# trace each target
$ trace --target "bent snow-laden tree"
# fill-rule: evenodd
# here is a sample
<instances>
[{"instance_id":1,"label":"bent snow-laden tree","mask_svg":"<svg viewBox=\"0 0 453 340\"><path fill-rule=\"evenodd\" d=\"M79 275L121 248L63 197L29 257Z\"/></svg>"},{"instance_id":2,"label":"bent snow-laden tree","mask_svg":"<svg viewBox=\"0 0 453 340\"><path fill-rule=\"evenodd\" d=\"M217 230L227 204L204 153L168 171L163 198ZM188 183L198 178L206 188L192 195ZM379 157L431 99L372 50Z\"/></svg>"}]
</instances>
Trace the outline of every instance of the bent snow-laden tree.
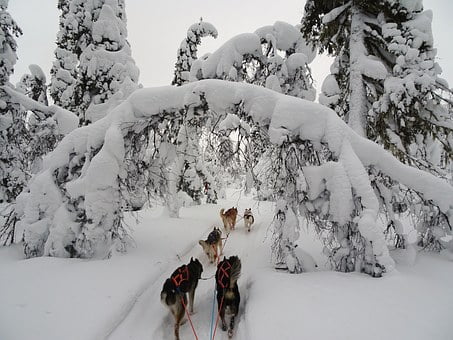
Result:
<instances>
[{"instance_id":1,"label":"bent snow-laden tree","mask_svg":"<svg viewBox=\"0 0 453 340\"><path fill-rule=\"evenodd\" d=\"M291 179L280 202L281 211L295 212L279 216L281 237L276 239L273 246L292 271L301 271L293 248L298 236L297 216L306 209L322 212L318 217L323 220L323 232L329 234L332 240L331 257L336 269L345 271L356 270L379 276L386 269L390 269L393 264L388 252L383 232L377 223L380 206L372 187L366 167L372 166L391 178L418 192L426 199L434 201L449 220L453 219L453 188L434 176L403 164L380 146L356 134L331 110L321 105L253 85L215 80L205 80L178 87L173 86L137 90L125 101L115 108L104 118L90 125L75 130L63 139L56 149L45 158L43 171L32 180L24 216L20 222L24 230L25 253L28 257L44 255L66 257L106 257L114 244L126 237L122 222L122 205L119 183L129 176L128 164L124 162L128 152L128 140L143 129L159 129L160 125L175 119L185 110L222 116L235 115L239 106L241 113L268 131L269 141L275 145L288 145L280 159L282 169ZM332 154L331 161L316 166L308 159L303 159L303 150L308 147L323 148ZM156 151L151 162L157 162L168 156L169 148L163 146ZM343 230L354 231L346 235Z\"/></svg>"},{"instance_id":2,"label":"bent snow-laden tree","mask_svg":"<svg viewBox=\"0 0 453 340\"><path fill-rule=\"evenodd\" d=\"M264 26L258 29L253 33L243 33L232 38L211 54L205 55L194 62L190 72L190 80L195 81L203 79L223 79L263 86L278 92L309 100L315 100L315 90L312 83L311 72L308 64L312 62L316 54L307 44L298 27L285 22L277 21L272 25ZM209 142L217 148L221 166L217 173L221 172L226 164L229 174L236 163L238 169L245 169L245 192L249 191L253 181L258 188L257 194L260 199L268 199L272 197L271 191L275 185L274 176L267 173L267 167L259 167L257 163L266 164L273 164L272 156L280 151L265 143L268 138L265 131L255 124L245 115L238 114L234 119L229 118L214 125L208 136ZM233 142L229 137L233 132L237 137L238 142Z\"/></svg>"},{"instance_id":3,"label":"bent snow-laden tree","mask_svg":"<svg viewBox=\"0 0 453 340\"><path fill-rule=\"evenodd\" d=\"M167 181L171 192L178 192L187 194L195 204L201 204L201 198L206 192L206 203L216 203L218 189L215 184L214 178L207 168L201 157L201 147L200 142L206 117L200 117L192 112L187 112L178 123L180 128L174 141L177 151L177 158L171 167L169 172L173 178ZM199 23L191 25L187 31L187 36L181 43L177 53L177 61L175 65L175 75L171 85L181 86L189 81L189 74L193 63L197 58L198 45L201 45L201 38L209 36L216 38L218 33L213 25L200 19ZM175 195L167 203L170 213L174 216L178 216L178 211L179 207L182 203L178 198L175 205Z\"/></svg>"}]
</instances>

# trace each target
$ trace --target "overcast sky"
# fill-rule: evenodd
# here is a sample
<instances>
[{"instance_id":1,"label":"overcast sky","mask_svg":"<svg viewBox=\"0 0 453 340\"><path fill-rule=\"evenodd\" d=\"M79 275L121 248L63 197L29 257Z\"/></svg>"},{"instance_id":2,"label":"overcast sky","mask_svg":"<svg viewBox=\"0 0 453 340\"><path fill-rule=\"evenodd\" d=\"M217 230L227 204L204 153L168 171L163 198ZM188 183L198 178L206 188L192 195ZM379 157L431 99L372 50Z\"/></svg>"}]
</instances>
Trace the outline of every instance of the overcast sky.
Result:
<instances>
[{"instance_id":1,"label":"overcast sky","mask_svg":"<svg viewBox=\"0 0 453 340\"><path fill-rule=\"evenodd\" d=\"M154 0L126 0L128 39L132 47L132 53L140 72L140 81L145 87L150 86L168 85L172 80L177 49L189 26L198 21L200 17L217 27L219 34L217 40L209 37L203 40L198 56L212 51L233 36L245 32L252 32L262 26L272 24L278 20L295 24L299 23L303 12L304 0L168 0L158 2ZM53 61L59 13L56 6L57 0L9 0L9 11L25 33L18 40L18 54L19 60L15 68L15 73L11 80L15 84L21 75L28 71L28 64L38 64L48 76ZM453 0L424 0L424 8L433 10L433 32L435 46L438 50L438 61L443 70L442 76L453 86L453 46L452 42L453 28ZM318 84L318 92L324 76L329 72L330 60L324 57L316 60L312 65L313 75Z\"/></svg>"}]
</instances>

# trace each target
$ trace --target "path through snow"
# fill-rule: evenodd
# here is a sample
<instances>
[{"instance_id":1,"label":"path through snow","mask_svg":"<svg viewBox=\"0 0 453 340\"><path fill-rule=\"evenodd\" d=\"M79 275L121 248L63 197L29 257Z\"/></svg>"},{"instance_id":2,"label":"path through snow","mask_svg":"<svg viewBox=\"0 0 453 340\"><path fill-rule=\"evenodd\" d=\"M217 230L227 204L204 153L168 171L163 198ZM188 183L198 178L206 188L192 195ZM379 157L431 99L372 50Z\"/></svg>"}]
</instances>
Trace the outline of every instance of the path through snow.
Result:
<instances>
[{"instance_id":1,"label":"path through snow","mask_svg":"<svg viewBox=\"0 0 453 340\"><path fill-rule=\"evenodd\" d=\"M202 274L202 278L211 278L207 280L200 280L195 296L195 313L191 317L199 339L209 339L211 329L212 305L214 300L215 282L214 276L216 268L215 264L210 264L198 243L188 240L187 251L180 251L186 255L180 256L181 260L169 259L165 265L166 269L163 273L153 280L149 286L134 302L133 306L126 315L106 338L110 340L139 339L173 339L173 318L168 311L160 302L160 294L163 283L177 267L189 261L190 257L196 257L202 262L204 270ZM225 243L224 256L238 255L241 260L242 264L241 276L238 282L241 298L240 312L235 327L235 339L249 339L246 314L248 292L253 284L252 274L255 268L263 263L263 256L268 257L269 247L264 245L265 236L273 214L272 203L257 203L249 198L234 194L229 199L216 206L210 205L209 213L217 219L215 226L222 225L219 213L220 207L228 208L232 206L237 206L241 216L245 208L251 207L255 214L255 222L250 233L244 229L243 219L239 217L236 228L229 236ZM180 335L182 339L190 339L195 337L188 321L180 329ZM215 339L228 339L226 332L222 331L219 324L216 333ZM212 225L207 224L205 232L199 235L199 239L206 239L207 234L212 230ZM214 325L217 315L217 302L215 302ZM222 227L222 237L226 236L225 231ZM186 234L182 234L177 237L186 238Z\"/></svg>"}]
</instances>

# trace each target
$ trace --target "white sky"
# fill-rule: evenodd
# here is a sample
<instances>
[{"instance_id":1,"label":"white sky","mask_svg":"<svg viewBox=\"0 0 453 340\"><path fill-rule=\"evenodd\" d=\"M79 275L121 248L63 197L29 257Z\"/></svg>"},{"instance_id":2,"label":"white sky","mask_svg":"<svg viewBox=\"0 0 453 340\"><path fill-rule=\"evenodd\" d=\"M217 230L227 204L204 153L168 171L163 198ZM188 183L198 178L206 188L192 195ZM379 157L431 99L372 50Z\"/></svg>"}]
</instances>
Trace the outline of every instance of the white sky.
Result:
<instances>
[{"instance_id":1,"label":"white sky","mask_svg":"<svg viewBox=\"0 0 453 340\"><path fill-rule=\"evenodd\" d=\"M128 23L128 39L132 47L132 53L140 72L140 81L145 87L171 84L176 58L176 51L189 26L198 21L200 17L211 23L217 28L219 35L217 39L205 38L199 51L199 56L207 52L211 52L227 40L237 34L254 31L261 26L272 24L278 20L295 24L299 23L303 12L304 0L286 0L282 1L266 0L174 0L158 1L152 0L126 0L126 8ZM11 81L16 84L21 75L28 71L28 64L38 64L48 76L53 61L59 13L56 4L58 0L9 0L9 11L25 33L18 40L18 61ZM451 43L452 27L453 0L424 0L424 9L432 9L434 14L433 23L433 32L435 45L438 50L438 61L443 70L443 76L453 87L453 47ZM328 72L330 61L326 56L318 59L311 65L314 78L317 82L318 92L323 79Z\"/></svg>"}]
</instances>

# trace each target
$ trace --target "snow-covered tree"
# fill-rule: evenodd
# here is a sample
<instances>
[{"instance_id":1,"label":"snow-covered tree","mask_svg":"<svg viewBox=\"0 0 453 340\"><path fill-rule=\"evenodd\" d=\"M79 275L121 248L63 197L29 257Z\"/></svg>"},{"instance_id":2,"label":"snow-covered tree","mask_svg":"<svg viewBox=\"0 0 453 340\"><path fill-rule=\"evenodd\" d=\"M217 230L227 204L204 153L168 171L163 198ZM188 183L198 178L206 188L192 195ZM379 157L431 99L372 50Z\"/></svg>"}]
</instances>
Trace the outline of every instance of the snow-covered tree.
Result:
<instances>
[{"instance_id":1,"label":"snow-covered tree","mask_svg":"<svg viewBox=\"0 0 453 340\"><path fill-rule=\"evenodd\" d=\"M80 92L76 86L78 58L80 54L79 42L80 36L79 28L83 27L79 23L80 19L76 14L81 7L77 6L75 1L67 0L58 0L58 8L61 12L59 22L59 31L57 35L55 55L56 59L54 62L50 72L51 76L51 80L49 88L49 92L55 104L73 112L77 112L77 109L81 102Z\"/></svg>"},{"instance_id":2,"label":"snow-covered tree","mask_svg":"<svg viewBox=\"0 0 453 340\"><path fill-rule=\"evenodd\" d=\"M45 105L48 105L47 92L46 78L41 68L38 65L33 64L29 65L30 74L26 74L21 77L20 82L16 86L17 88L32 99Z\"/></svg>"},{"instance_id":3,"label":"snow-covered tree","mask_svg":"<svg viewBox=\"0 0 453 340\"><path fill-rule=\"evenodd\" d=\"M445 81L439 77L441 70L435 59L436 51L433 47L433 39L431 30L432 12L423 10L422 1L402 1L388 0L377 2L349 1L308 1L305 7L305 14L302 21L302 30L306 38L321 50L335 56L330 75L324 80L320 102L332 108L359 133L382 145L402 161L445 177L440 167L451 162L452 151L451 144L452 129L451 116L447 105L450 92ZM406 210L400 207L413 205L416 200L418 208L410 212L416 215L421 211L424 216L418 226L422 239L426 239L425 235L433 234L432 228L439 224L442 231L433 233L442 236L452 228L436 207L405 187L400 187L389 179L374 171L375 180L373 184L388 213L389 225L396 233L396 244L405 246L396 215Z\"/></svg>"},{"instance_id":4,"label":"snow-covered tree","mask_svg":"<svg viewBox=\"0 0 453 340\"><path fill-rule=\"evenodd\" d=\"M188 106L201 113L223 115L227 112L233 115L238 105L242 103L241 115L245 115L269 132L269 142L277 145L288 144L287 151L280 160L287 175L291 180L277 208L285 214L280 220L283 242L280 248L291 246L282 252L283 260L289 268L297 272L298 263L291 244L297 241L298 235L295 221L302 210L320 211L319 220L324 219L324 233L330 234L331 242L336 246L330 257L339 271L357 270L378 276L393 266L382 231L377 220L381 208L366 168L372 166L387 176L419 193L424 199L433 201L450 221L453 217L453 187L430 174L403 164L378 145L356 134L330 109L318 104L281 94L258 86L217 80L206 80L177 87L165 87L137 90L124 102L115 108L104 118L88 126L77 129L68 135L46 159L43 170L30 184L30 195L21 224L25 231L25 251L28 256L60 256L105 257L117 240L122 237L120 182L128 176L128 165L124 162L129 138L137 127L160 130L159 126L180 118L182 110ZM318 165L305 166L300 160L301 150L310 146L321 146L331 154L331 161ZM348 246L347 242L356 242L361 248ZM163 146L161 155L168 154L169 148ZM354 230L354 235L345 234L344 230ZM322 196L326 196L328 201L316 200ZM229 119L229 123L235 124L235 119Z\"/></svg>"},{"instance_id":5,"label":"snow-covered tree","mask_svg":"<svg viewBox=\"0 0 453 340\"><path fill-rule=\"evenodd\" d=\"M28 163L27 169L33 174L39 171L41 165L42 157L53 149L58 141L63 137L59 134L56 122L52 117L52 112L45 110L39 110L35 112L29 110L26 119L26 132L28 136L28 142L23 151L26 156ZM16 85L16 89L36 102L48 106L46 78L41 68L37 65L29 65L30 74L26 74L21 77L20 82ZM17 102L21 105L21 100ZM22 105L23 109L27 108Z\"/></svg>"},{"instance_id":6,"label":"snow-covered tree","mask_svg":"<svg viewBox=\"0 0 453 340\"><path fill-rule=\"evenodd\" d=\"M178 135L176 141L177 158L169 171L173 174L176 186L175 190L181 195L187 194L195 204L201 204L201 198L206 193L206 201L209 203L217 203L217 188L215 187L214 178L207 168L204 162L200 151L201 147L200 142L202 133L203 125L197 114L187 108L186 113L180 123ZM187 32L187 36L181 43L177 53L177 61L175 65L175 74L172 84L180 86L188 82L190 69L194 60L196 60L198 47L201 43L201 38L208 36L217 37L217 31L213 25L200 19L200 22L190 26ZM176 215L177 206L171 210Z\"/></svg>"},{"instance_id":7,"label":"snow-covered tree","mask_svg":"<svg viewBox=\"0 0 453 340\"><path fill-rule=\"evenodd\" d=\"M181 43L177 53L177 61L175 65L174 78L171 84L181 86L189 81L189 74L193 63L197 58L198 47L201 43L201 38L209 36L217 38L218 33L215 27L211 24L207 22L203 22L200 18L200 22L190 26L187 32L187 36Z\"/></svg>"},{"instance_id":8,"label":"snow-covered tree","mask_svg":"<svg viewBox=\"0 0 453 340\"><path fill-rule=\"evenodd\" d=\"M0 205L0 244L8 244L12 242L16 220L14 205L17 197L24 187L28 178L27 167L27 160L23 151L27 144L27 137L25 123L25 113L20 106L15 103L11 102L9 94L1 87L0 92ZM0 0L0 85L10 87L9 78L13 71L14 66L17 60L16 50L17 48L15 38L22 34L20 29L7 10L8 4L8 0Z\"/></svg>"},{"instance_id":9,"label":"snow-covered tree","mask_svg":"<svg viewBox=\"0 0 453 340\"><path fill-rule=\"evenodd\" d=\"M451 115L447 108L449 91L447 83L439 77L441 70L435 59L436 55L431 28L432 11L422 11L422 0L410 2L404 1L389 0L376 3L371 3L356 1L344 2L308 1L305 8L305 14L303 20L303 33L313 44L335 56L330 75L325 80L320 102L333 108L359 133L381 144L406 163L429 169L438 166L440 154L451 159L450 137L453 125L449 123Z\"/></svg>"},{"instance_id":10,"label":"snow-covered tree","mask_svg":"<svg viewBox=\"0 0 453 340\"><path fill-rule=\"evenodd\" d=\"M107 111L115 106L138 87L139 72L131 55L131 50L127 38L125 7L124 0L61 0L58 5L62 12L60 18L60 30L57 36L56 60L51 72L52 80L50 88L52 97L58 105L78 113L82 123L87 124L104 116Z\"/></svg>"},{"instance_id":11,"label":"snow-covered tree","mask_svg":"<svg viewBox=\"0 0 453 340\"><path fill-rule=\"evenodd\" d=\"M79 70L78 85L81 89L82 103L81 108L84 112L84 119L85 123L96 121L104 116L109 109L117 105L138 87L139 71L131 55L131 49L127 39L126 19L124 5L124 0L108 0L99 8L86 6L86 16L92 18L91 33L91 43L84 49L79 58L80 62Z\"/></svg>"}]
</instances>

